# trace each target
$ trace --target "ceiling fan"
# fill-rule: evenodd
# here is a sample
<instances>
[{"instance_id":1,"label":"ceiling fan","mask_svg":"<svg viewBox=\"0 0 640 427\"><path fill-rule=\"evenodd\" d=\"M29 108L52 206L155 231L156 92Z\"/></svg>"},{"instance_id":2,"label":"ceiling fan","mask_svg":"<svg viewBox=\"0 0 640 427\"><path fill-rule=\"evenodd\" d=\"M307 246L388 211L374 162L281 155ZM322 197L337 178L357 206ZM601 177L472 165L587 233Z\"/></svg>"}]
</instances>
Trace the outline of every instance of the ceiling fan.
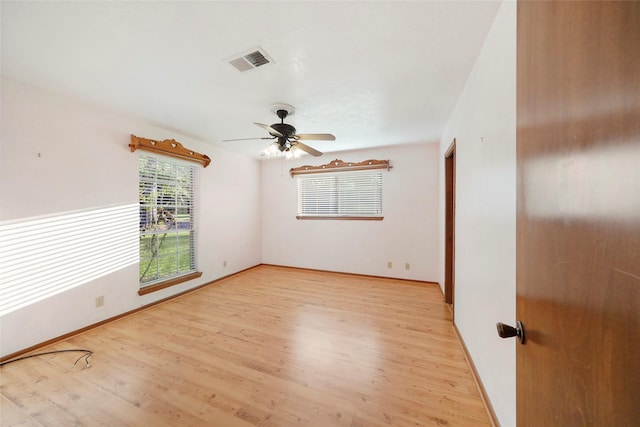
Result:
<instances>
[{"instance_id":1,"label":"ceiling fan","mask_svg":"<svg viewBox=\"0 0 640 427\"><path fill-rule=\"evenodd\" d=\"M223 140L223 142L263 139L264 140L274 140L274 144L268 148L274 147L281 152L289 152L293 149L301 150L314 156L321 156L323 153L301 142L301 140L335 141L335 136L331 134L297 134L294 126L284 123L284 119L288 116L293 114L295 110L294 107L288 104L274 104L271 108L271 112L275 113L282 122L270 125L254 122L254 124L264 129L269 133L270 137L247 138Z\"/></svg>"}]
</instances>

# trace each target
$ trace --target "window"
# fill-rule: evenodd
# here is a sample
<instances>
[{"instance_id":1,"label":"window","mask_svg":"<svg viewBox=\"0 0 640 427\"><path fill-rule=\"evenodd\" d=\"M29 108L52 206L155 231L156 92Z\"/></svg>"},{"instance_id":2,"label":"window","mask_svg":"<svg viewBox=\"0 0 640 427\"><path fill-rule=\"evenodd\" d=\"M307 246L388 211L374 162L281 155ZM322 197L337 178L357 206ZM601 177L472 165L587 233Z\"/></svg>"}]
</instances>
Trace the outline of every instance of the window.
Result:
<instances>
[{"instance_id":1,"label":"window","mask_svg":"<svg viewBox=\"0 0 640 427\"><path fill-rule=\"evenodd\" d=\"M298 219L365 219L382 220L382 172L374 170L368 171L329 173L297 176L298 198Z\"/></svg>"},{"instance_id":2,"label":"window","mask_svg":"<svg viewBox=\"0 0 640 427\"><path fill-rule=\"evenodd\" d=\"M190 279L200 275L196 270L195 241L196 237L195 204L195 187L198 167L168 158L160 158L141 154L139 160L140 239L140 268L139 275L141 289L176 278L186 277Z\"/></svg>"}]
</instances>

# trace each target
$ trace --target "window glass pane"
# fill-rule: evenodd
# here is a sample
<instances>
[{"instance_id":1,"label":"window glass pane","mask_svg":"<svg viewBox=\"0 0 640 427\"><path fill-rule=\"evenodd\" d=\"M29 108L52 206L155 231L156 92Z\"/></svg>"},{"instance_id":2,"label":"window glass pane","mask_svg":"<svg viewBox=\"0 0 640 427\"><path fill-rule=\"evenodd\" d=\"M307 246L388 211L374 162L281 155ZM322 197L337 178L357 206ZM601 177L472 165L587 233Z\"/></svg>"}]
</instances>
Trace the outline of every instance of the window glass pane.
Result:
<instances>
[{"instance_id":1,"label":"window glass pane","mask_svg":"<svg viewBox=\"0 0 640 427\"><path fill-rule=\"evenodd\" d=\"M197 167L166 159L160 159L149 156L141 155L139 164L140 180L139 184L140 210L140 281L142 286L196 270L195 259L195 245L194 192Z\"/></svg>"},{"instance_id":2,"label":"window glass pane","mask_svg":"<svg viewBox=\"0 0 640 427\"><path fill-rule=\"evenodd\" d=\"M189 252L192 250L192 246L191 233L187 232L182 232L178 234L177 247L177 252Z\"/></svg>"},{"instance_id":3,"label":"window glass pane","mask_svg":"<svg viewBox=\"0 0 640 427\"><path fill-rule=\"evenodd\" d=\"M176 183L159 183L157 186L157 199L156 203L161 206L166 205L176 205Z\"/></svg>"},{"instance_id":4,"label":"window glass pane","mask_svg":"<svg viewBox=\"0 0 640 427\"><path fill-rule=\"evenodd\" d=\"M148 260L154 257L157 249L157 242L156 235L144 235L140 237L140 256L141 262Z\"/></svg>"},{"instance_id":5,"label":"window glass pane","mask_svg":"<svg viewBox=\"0 0 640 427\"><path fill-rule=\"evenodd\" d=\"M176 223L176 227L180 230L191 230L193 222L192 219L193 219L191 214L192 208L178 207L177 212L175 216Z\"/></svg>"},{"instance_id":6,"label":"window glass pane","mask_svg":"<svg viewBox=\"0 0 640 427\"><path fill-rule=\"evenodd\" d=\"M186 272L191 271L192 267L191 259L188 253L183 253L179 255L178 268L179 272Z\"/></svg>"},{"instance_id":7,"label":"window glass pane","mask_svg":"<svg viewBox=\"0 0 640 427\"><path fill-rule=\"evenodd\" d=\"M177 272L177 263L176 254L171 254L173 255L158 258L158 273L159 277L168 277L175 276Z\"/></svg>"},{"instance_id":8,"label":"window glass pane","mask_svg":"<svg viewBox=\"0 0 640 427\"><path fill-rule=\"evenodd\" d=\"M146 282L152 281L158 279L158 275L157 268L158 267L157 258L154 258L143 262L141 260L140 279L141 283Z\"/></svg>"},{"instance_id":9,"label":"window glass pane","mask_svg":"<svg viewBox=\"0 0 640 427\"><path fill-rule=\"evenodd\" d=\"M154 210L153 206L146 205L140 204L140 231L145 231L152 230L155 228L156 218L155 220Z\"/></svg>"},{"instance_id":10,"label":"window glass pane","mask_svg":"<svg viewBox=\"0 0 640 427\"><path fill-rule=\"evenodd\" d=\"M363 171L361 172L349 172L333 174L326 173L315 175L302 176L298 177L298 214L312 216L382 216L382 173L378 171Z\"/></svg>"}]
</instances>

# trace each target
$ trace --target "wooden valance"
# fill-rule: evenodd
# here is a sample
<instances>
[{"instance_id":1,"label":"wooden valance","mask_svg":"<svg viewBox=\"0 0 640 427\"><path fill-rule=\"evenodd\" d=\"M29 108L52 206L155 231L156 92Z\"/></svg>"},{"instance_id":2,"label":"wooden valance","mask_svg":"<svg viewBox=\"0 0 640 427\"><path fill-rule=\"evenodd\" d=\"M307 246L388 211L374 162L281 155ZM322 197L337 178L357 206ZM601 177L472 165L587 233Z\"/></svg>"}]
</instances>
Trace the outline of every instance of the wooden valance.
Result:
<instances>
[{"instance_id":1,"label":"wooden valance","mask_svg":"<svg viewBox=\"0 0 640 427\"><path fill-rule=\"evenodd\" d=\"M131 137L131 142L129 146L132 153L137 149L144 150L160 154L200 163L206 168L211 163L211 159L206 155L184 148L182 144L174 140L166 140L160 141L138 137L132 134Z\"/></svg>"},{"instance_id":2,"label":"wooden valance","mask_svg":"<svg viewBox=\"0 0 640 427\"><path fill-rule=\"evenodd\" d=\"M290 169L290 174L292 177L296 175L329 172L341 172L376 169L386 169L388 170L392 168L390 165L389 160L367 160L360 162L347 162L337 159L324 165L314 166L310 166L308 165Z\"/></svg>"}]
</instances>

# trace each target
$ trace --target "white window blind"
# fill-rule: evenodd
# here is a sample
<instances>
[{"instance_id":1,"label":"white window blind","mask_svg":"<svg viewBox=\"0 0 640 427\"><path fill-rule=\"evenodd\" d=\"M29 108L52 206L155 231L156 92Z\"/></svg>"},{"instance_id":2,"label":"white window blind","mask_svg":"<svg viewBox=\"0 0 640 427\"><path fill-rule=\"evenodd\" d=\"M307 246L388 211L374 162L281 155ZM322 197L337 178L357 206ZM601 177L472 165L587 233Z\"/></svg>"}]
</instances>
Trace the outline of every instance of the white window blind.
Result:
<instances>
[{"instance_id":1,"label":"white window blind","mask_svg":"<svg viewBox=\"0 0 640 427\"><path fill-rule=\"evenodd\" d=\"M0 223L0 316L119 270L138 261L137 234L138 204L125 205L80 211L16 221Z\"/></svg>"},{"instance_id":2,"label":"white window blind","mask_svg":"<svg viewBox=\"0 0 640 427\"><path fill-rule=\"evenodd\" d=\"M197 166L169 158L141 155L139 162L140 235L140 285L145 286L196 271L196 246L195 205Z\"/></svg>"},{"instance_id":3,"label":"white window blind","mask_svg":"<svg viewBox=\"0 0 640 427\"><path fill-rule=\"evenodd\" d=\"M357 172L323 173L311 175L303 175L297 177L298 197L298 217L382 217L382 171L359 171Z\"/></svg>"}]
</instances>

